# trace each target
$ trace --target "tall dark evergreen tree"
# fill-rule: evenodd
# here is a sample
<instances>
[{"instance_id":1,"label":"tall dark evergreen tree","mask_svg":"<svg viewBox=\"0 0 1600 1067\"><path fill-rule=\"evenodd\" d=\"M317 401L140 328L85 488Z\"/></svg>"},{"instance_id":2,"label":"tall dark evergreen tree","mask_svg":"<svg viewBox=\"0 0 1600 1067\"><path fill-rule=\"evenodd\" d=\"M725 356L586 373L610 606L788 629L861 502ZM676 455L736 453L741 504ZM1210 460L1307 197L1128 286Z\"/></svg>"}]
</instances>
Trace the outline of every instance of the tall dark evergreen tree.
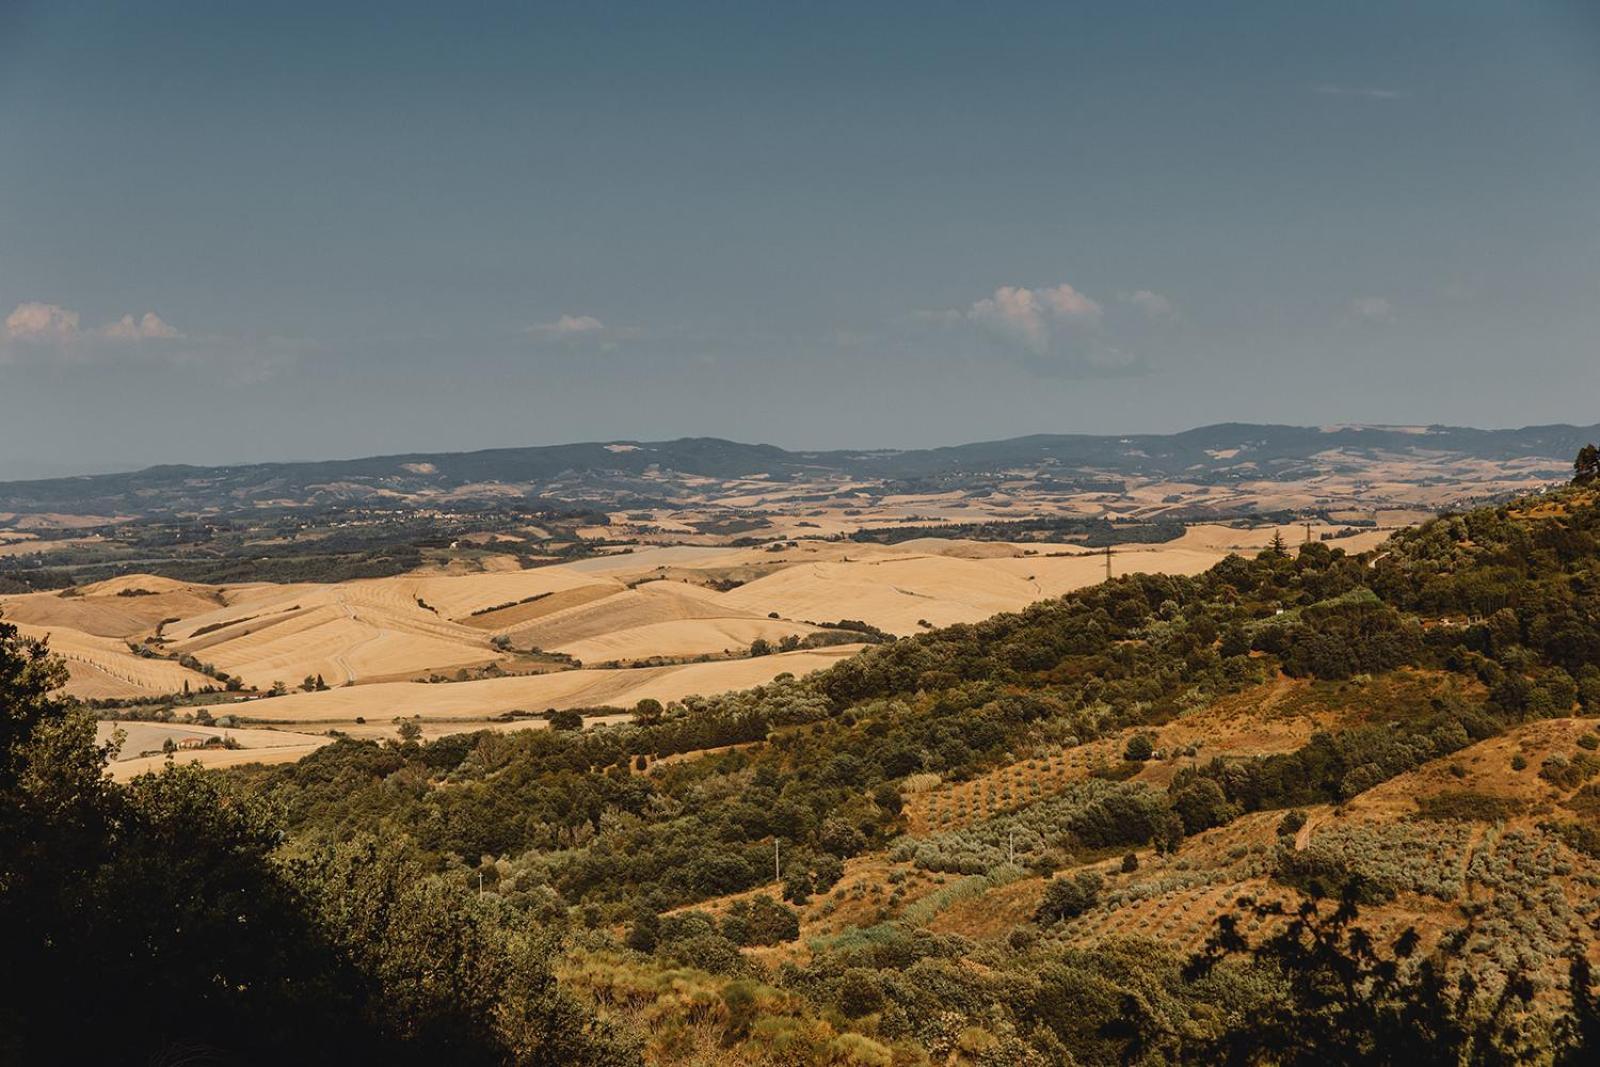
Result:
<instances>
[{"instance_id":1,"label":"tall dark evergreen tree","mask_svg":"<svg viewBox=\"0 0 1600 1067\"><path fill-rule=\"evenodd\" d=\"M1574 484L1588 484L1600 477L1600 449L1591 443L1584 446L1578 452L1574 462Z\"/></svg>"}]
</instances>

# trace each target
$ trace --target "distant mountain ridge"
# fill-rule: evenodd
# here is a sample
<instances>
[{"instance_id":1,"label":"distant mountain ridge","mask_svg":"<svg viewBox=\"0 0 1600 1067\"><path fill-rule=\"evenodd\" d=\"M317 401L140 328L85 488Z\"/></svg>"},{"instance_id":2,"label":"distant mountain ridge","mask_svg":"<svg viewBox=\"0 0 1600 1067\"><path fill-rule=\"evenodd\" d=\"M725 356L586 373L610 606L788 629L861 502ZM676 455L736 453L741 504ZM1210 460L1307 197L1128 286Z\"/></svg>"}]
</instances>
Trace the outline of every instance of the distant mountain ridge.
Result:
<instances>
[{"instance_id":1,"label":"distant mountain ridge","mask_svg":"<svg viewBox=\"0 0 1600 1067\"><path fill-rule=\"evenodd\" d=\"M101 514L223 510L279 501L293 505L391 500L398 504L452 501L533 499L547 496L671 496L671 483L680 478L734 479L760 477L778 482L831 477L870 479L887 483L974 479L1022 469L1064 476L1181 478L1200 483L1225 483L1249 479L1294 480L1340 466L1340 454L1354 458L1387 454L1499 461L1542 457L1562 469L1581 446L1600 437L1600 426L1555 425L1493 430L1445 426L1353 426L1315 427L1222 423L1171 434L1045 434L927 449L891 450L793 450L705 437L656 442L617 441L228 466L163 465L132 472L0 483L0 511Z\"/></svg>"}]
</instances>

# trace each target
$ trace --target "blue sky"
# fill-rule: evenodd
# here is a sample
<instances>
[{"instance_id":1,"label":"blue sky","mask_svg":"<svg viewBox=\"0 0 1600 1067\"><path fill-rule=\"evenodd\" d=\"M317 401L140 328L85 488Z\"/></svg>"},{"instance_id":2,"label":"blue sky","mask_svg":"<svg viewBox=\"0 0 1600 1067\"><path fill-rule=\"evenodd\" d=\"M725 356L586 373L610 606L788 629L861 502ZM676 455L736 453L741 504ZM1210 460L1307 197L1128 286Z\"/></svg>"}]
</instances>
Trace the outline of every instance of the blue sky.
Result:
<instances>
[{"instance_id":1,"label":"blue sky","mask_svg":"<svg viewBox=\"0 0 1600 1067\"><path fill-rule=\"evenodd\" d=\"M1584 3L578 4L97 4L0 2L0 477L34 476L173 461L209 463L705 433L796 447L929 445L1041 432L1163 431L1216 421L1528 423L1600 421L1600 18Z\"/></svg>"}]
</instances>

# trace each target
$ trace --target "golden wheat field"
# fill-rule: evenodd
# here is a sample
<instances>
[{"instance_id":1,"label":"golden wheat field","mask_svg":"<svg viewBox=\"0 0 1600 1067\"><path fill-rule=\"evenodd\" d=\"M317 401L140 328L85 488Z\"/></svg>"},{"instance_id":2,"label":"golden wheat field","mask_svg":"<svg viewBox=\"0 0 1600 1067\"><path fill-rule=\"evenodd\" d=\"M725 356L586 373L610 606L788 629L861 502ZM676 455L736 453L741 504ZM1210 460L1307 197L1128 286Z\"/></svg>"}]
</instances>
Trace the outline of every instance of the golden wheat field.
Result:
<instances>
[{"instance_id":1,"label":"golden wheat field","mask_svg":"<svg viewBox=\"0 0 1600 1067\"><path fill-rule=\"evenodd\" d=\"M755 641L812 635L820 624L854 618L895 634L979 619L1097 582L1105 576L1106 557L1070 544L1011 544L923 538L891 546L823 541L778 542L772 547L675 546L624 551L564 565L466 574L419 574L335 583L203 585L135 574L67 591L0 597L0 614L38 636L48 634L73 671L69 692L92 698L147 697L210 685L205 677L176 663L189 656L258 690L320 676L328 687L449 676L490 665L513 675L547 670L528 655L554 652L587 664L627 665L655 659L738 656ZM1118 546L1111 555L1112 572L1199 573L1231 551L1258 551L1276 531L1197 525L1169 544ZM1359 550L1383 535L1374 532L1340 540L1348 550ZM1293 541L1299 527L1282 530Z\"/></svg>"},{"instance_id":2,"label":"golden wheat field","mask_svg":"<svg viewBox=\"0 0 1600 1067\"><path fill-rule=\"evenodd\" d=\"M87 699L156 696L178 693L187 685L196 690L215 683L208 677L168 660L142 657L134 654L125 641L62 626L39 626L18 622L18 628L25 637L49 639L52 650L64 658L71 674L67 690L72 695Z\"/></svg>"},{"instance_id":3,"label":"golden wheat field","mask_svg":"<svg viewBox=\"0 0 1600 1067\"><path fill-rule=\"evenodd\" d=\"M543 724L507 715L576 707L628 707L645 697L668 701L760 685L785 672L800 675L826 666L861 647L849 644L752 657L752 642L825 637L824 625L853 619L898 635L992 616L1104 580L1107 555L1072 544L985 542L925 537L890 545L826 540L782 540L754 547L707 545L636 546L561 565L455 573L455 568L336 583L204 585L137 573L63 591L0 597L0 615L34 637L46 637L70 668L69 694L89 700L145 700L220 687L215 674L236 677L245 690L210 706L211 713L247 727L229 731L240 747L184 750L179 757L212 766L296 759L326 742L330 729L362 737L391 735L397 718L416 719L427 737L462 729L514 729ZM1257 552L1278 533L1291 542L1308 536L1301 527L1243 529L1197 524L1171 543L1118 545L1109 555L1112 572L1199 573L1231 552ZM124 722L128 737L115 767L119 777L158 765L161 740L204 735L216 728ZM1385 535L1374 530L1336 542L1357 552ZM321 679L323 691L300 691L304 681ZM286 695L260 698L280 682ZM1335 527L1312 526L1312 538Z\"/></svg>"},{"instance_id":4,"label":"golden wheat field","mask_svg":"<svg viewBox=\"0 0 1600 1067\"><path fill-rule=\"evenodd\" d=\"M256 721L293 724L352 721L358 718L419 716L425 721L486 719L516 711L536 713L552 709L601 706L630 707L646 697L666 701L753 687L784 673L802 675L825 667L861 647L846 645L820 650L701 663L626 669L591 669L485 679L454 683L383 682L246 702L237 713Z\"/></svg>"},{"instance_id":5,"label":"golden wheat field","mask_svg":"<svg viewBox=\"0 0 1600 1067\"><path fill-rule=\"evenodd\" d=\"M296 760L333 740L328 736L271 729L227 728L194 724L143 722L102 722L97 725L97 742L105 744L120 735L121 745L110 767L113 778L126 779L149 770L157 770L167 760L161 748L169 739L180 749L173 757L175 761L196 762L208 767L225 766L251 762L284 762ZM212 739L237 744L237 748L187 748L186 744L204 743Z\"/></svg>"}]
</instances>

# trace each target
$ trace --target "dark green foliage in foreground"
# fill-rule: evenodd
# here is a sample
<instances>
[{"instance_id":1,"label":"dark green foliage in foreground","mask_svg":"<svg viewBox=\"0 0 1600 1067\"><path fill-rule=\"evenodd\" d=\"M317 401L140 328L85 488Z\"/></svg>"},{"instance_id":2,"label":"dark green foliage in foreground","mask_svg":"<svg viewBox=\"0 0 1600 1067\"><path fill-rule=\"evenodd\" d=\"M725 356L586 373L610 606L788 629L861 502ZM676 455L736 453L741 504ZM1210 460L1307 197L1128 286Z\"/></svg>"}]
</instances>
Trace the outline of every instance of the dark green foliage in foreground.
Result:
<instances>
[{"instance_id":1,"label":"dark green foliage in foreground","mask_svg":"<svg viewBox=\"0 0 1600 1067\"><path fill-rule=\"evenodd\" d=\"M1544 1034L1530 1034L1522 1022L1534 998L1535 986L1528 976L1514 973L1497 992L1481 991L1468 980L1452 981L1445 953L1413 960L1420 938L1407 929L1392 946L1380 947L1353 924L1359 909L1348 900L1323 916L1312 903L1304 905L1282 931L1251 950L1232 916L1224 916L1206 950L1190 962L1185 974L1195 980L1207 975L1227 956L1245 953L1283 979L1283 996L1263 1002L1249 1019L1238 1019L1196 1050L1206 1062L1237 1064L1435 1064L1532 1062L1550 1053ZM1582 1056L1580 1045L1561 1041L1564 1055ZM1573 986L1580 1007L1587 999L1586 986ZM1258 907L1259 915L1282 914L1276 907Z\"/></svg>"},{"instance_id":2,"label":"dark green foliage in foreground","mask_svg":"<svg viewBox=\"0 0 1600 1067\"><path fill-rule=\"evenodd\" d=\"M93 721L51 697L65 672L42 648L0 623L0 939L8 953L0 985L0 1062L319 1062L622 1063L631 1061L554 982L548 963L555 943L526 918L427 874L401 846L360 841L287 866L275 856L283 833L260 803L230 791L218 777L175 767L119 787L103 776L106 753L93 746Z\"/></svg>"}]
</instances>

